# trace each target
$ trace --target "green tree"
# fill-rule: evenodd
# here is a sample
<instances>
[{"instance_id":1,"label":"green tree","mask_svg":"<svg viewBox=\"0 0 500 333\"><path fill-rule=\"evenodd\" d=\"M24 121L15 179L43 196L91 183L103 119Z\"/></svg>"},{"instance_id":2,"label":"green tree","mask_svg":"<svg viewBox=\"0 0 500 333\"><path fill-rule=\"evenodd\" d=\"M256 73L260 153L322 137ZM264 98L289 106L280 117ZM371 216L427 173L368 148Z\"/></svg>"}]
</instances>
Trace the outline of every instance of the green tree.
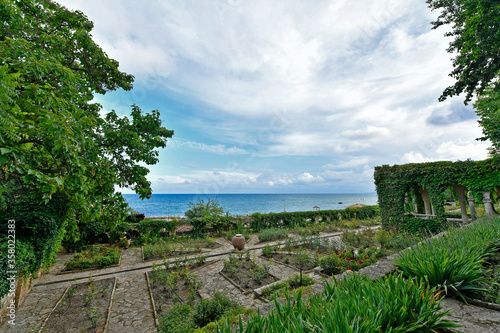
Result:
<instances>
[{"instance_id":1,"label":"green tree","mask_svg":"<svg viewBox=\"0 0 500 333\"><path fill-rule=\"evenodd\" d=\"M291 263L299 268L300 274L300 286L303 286L302 278L302 274L303 270L307 265L311 263L311 259L307 253L301 248L300 248L298 252L294 255L293 255L291 259Z\"/></svg>"},{"instance_id":2,"label":"green tree","mask_svg":"<svg viewBox=\"0 0 500 333\"><path fill-rule=\"evenodd\" d=\"M196 218L200 218L210 216L219 216L223 214L224 208L219 204L218 199L212 200L208 198L207 202L199 198L197 203L190 202L188 205L188 210L184 213L189 219Z\"/></svg>"},{"instance_id":3,"label":"green tree","mask_svg":"<svg viewBox=\"0 0 500 333\"><path fill-rule=\"evenodd\" d=\"M482 127L484 136L477 140L483 141L490 140L492 146L489 150L492 156L500 156L500 91L489 87L480 96L473 106L476 108L476 112L480 118L479 123Z\"/></svg>"},{"instance_id":4,"label":"green tree","mask_svg":"<svg viewBox=\"0 0 500 333\"><path fill-rule=\"evenodd\" d=\"M80 225L98 220L109 229L124 217L128 208L122 196L115 192L115 186L134 189L143 199L149 197L153 191L146 177L149 171L145 165L158 163L158 148L165 147L168 138L174 134L162 126L159 112L144 113L134 104L130 116L121 118L113 111L101 116L102 106L92 101L95 93L102 94L119 89L132 90L133 76L118 70L118 62L110 58L92 39L91 31L94 25L82 12L69 10L51 0L0 0L0 15L3 21L0 30L0 199L3 195L28 197L37 204L48 205L56 193L67 201L65 222L60 224L65 231L67 240L78 241ZM15 209L16 200L0 200L0 220L11 218L14 211L22 211L22 206Z\"/></svg>"},{"instance_id":5,"label":"green tree","mask_svg":"<svg viewBox=\"0 0 500 333\"><path fill-rule=\"evenodd\" d=\"M452 30L444 35L454 38L446 51L457 54L453 62L453 71L449 74L457 80L454 85L446 88L440 98L442 100L466 92L466 102L470 101L474 94L479 94L485 90L489 83L493 82L492 90L500 91L500 85L500 1L496 0L427 0L427 3L432 10L441 10L439 17L432 24L434 29L444 25L451 25Z\"/></svg>"}]
</instances>

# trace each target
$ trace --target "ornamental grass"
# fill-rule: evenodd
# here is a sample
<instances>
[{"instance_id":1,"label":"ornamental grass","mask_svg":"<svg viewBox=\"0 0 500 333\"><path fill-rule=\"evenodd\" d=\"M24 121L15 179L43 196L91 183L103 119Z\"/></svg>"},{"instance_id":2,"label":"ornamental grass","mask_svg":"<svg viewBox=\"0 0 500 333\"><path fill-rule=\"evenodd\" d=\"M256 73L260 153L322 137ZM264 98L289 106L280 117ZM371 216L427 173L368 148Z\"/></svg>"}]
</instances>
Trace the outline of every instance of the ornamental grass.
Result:
<instances>
[{"instance_id":1,"label":"ornamental grass","mask_svg":"<svg viewBox=\"0 0 500 333\"><path fill-rule=\"evenodd\" d=\"M289 295L283 305L275 300L276 308L265 317L259 314L249 318L245 324L240 320L238 328L227 322L219 328L221 333L252 333L263 332L276 333L287 332L291 333L314 332L348 333L355 332L429 332L445 328L458 327L458 325L443 318L449 311L439 312L441 308L439 297L439 293L436 288L429 288L422 279L406 279L400 274L392 274L378 281L372 281L366 276L354 274L339 282L327 282L323 293L319 295L313 295L308 300L302 298L301 291L293 301Z\"/></svg>"},{"instance_id":2,"label":"ornamental grass","mask_svg":"<svg viewBox=\"0 0 500 333\"><path fill-rule=\"evenodd\" d=\"M463 292L472 291L482 291L486 282L484 262L500 249L500 218L484 218L470 226L457 229L452 229L442 237L425 240L413 249L401 252L401 256L394 262L406 277L424 277L429 285L442 289L447 293L451 292L463 297Z\"/></svg>"}]
</instances>

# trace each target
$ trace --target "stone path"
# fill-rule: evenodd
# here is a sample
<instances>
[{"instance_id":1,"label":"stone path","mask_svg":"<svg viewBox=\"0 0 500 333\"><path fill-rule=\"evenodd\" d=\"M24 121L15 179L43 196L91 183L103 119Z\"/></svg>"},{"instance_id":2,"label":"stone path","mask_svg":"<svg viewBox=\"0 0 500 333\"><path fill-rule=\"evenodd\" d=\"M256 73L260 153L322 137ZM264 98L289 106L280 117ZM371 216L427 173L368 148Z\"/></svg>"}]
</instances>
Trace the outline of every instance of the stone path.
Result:
<instances>
[{"instance_id":1,"label":"stone path","mask_svg":"<svg viewBox=\"0 0 500 333\"><path fill-rule=\"evenodd\" d=\"M465 333L475 333L479 332L484 333L496 333L500 332L500 311L496 311L494 310L476 306L469 304L467 305L457 299L447 298L443 300L442 305L446 308L450 309L453 313L445 317L459 322L463 327L451 329L450 332Z\"/></svg>"},{"instance_id":2,"label":"stone path","mask_svg":"<svg viewBox=\"0 0 500 333\"><path fill-rule=\"evenodd\" d=\"M122 333L126 332L145 333L156 332L152 306L150 299L144 270L137 271L131 271L126 274L117 277L117 286L115 292L114 301L109 324L109 333ZM140 248L130 248L122 253L122 262L126 265L134 265L142 263L142 256Z\"/></svg>"},{"instance_id":3,"label":"stone path","mask_svg":"<svg viewBox=\"0 0 500 333\"><path fill-rule=\"evenodd\" d=\"M6 322L0 325L0 332L17 332L22 333L37 332L40 327L66 289L74 283L86 282L90 277L96 280L113 277L117 277L117 284L111 310L109 332L116 333L134 332L135 333L156 332L152 306L149 294L145 272L150 271L154 262L142 262L141 248L131 248L122 252L120 266L90 271L57 275L63 268L65 263L71 259L72 255L60 255L55 263L47 274L34 281L34 287L16 312L16 325L12 326ZM204 284L200 292L202 298L208 298L215 292L220 290L231 295L240 301L244 306L263 310L272 308L273 304L265 304L263 300L254 297L252 292L243 293L219 273L223 266L222 260L234 251L230 241L221 238L216 241L223 246L211 250L207 248L208 264L194 271ZM500 332L500 311L491 310L470 305L465 305L457 300L447 299L443 304L454 312L450 317L461 321L463 327L449 332L466 333L482 332L487 333ZM391 259L386 259L378 263L381 269L371 266L359 272L375 277L395 269ZM271 274L282 280L298 273L288 266L272 263L271 268ZM247 244L247 250L251 252L251 257L260 255L263 247L269 244L275 244L279 242L258 243L257 237L253 235ZM340 233L320 235L325 238L336 236ZM270 264L267 260L257 257L257 261L266 264ZM322 284L317 284L317 292L321 291ZM154 263L162 263L161 259Z\"/></svg>"}]
</instances>

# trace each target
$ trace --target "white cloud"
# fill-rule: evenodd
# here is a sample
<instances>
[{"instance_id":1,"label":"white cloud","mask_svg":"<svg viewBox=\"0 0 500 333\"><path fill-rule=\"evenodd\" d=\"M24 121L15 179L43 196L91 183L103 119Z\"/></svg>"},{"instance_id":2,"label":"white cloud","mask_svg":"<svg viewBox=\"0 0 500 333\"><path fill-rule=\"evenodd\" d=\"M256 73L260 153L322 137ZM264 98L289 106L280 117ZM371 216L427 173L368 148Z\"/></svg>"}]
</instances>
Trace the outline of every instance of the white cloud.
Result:
<instances>
[{"instance_id":1,"label":"white cloud","mask_svg":"<svg viewBox=\"0 0 500 333\"><path fill-rule=\"evenodd\" d=\"M188 180L180 176L163 176L158 178L157 177L157 181L162 182L169 184L181 184L186 182Z\"/></svg>"},{"instance_id":2,"label":"white cloud","mask_svg":"<svg viewBox=\"0 0 500 333\"><path fill-rule=\"evenodd\" d=\"M213 145L209 145L202 143L190 141L186 141L179 139L174 138L169 146L175 147L179 147L184 149L186 148L191 149L197 151L202 151L210 153L221 154L237 155L242 154L248 154L244 149L239 148L235 146L229 148L225 145L221 144Z\"/></svg>"},{"instance_id":3,"label":"white cloud","mask_svg":"<svg viewBox=\"0 0 500 333\"><path fill-rule=\"evenodd\" d=\"M402 164L411 163L416 163L433 162L438 160L436 159L425 157L420 153L412 151L409 152L404 154L401 160Z\"/></svg>"},{"instance_id":4,"label":"white cloud","mask_svg":"<svg viewBox=\"0 0 500 333\"><path fill-rule=\"evenodd\" d=\"M132 93L133 103L147 103L157 95L173 96L168 116L176 119L183 128L183 141L175 136L167 145L215 155L225 164L224 155L244 159L245 166L262 165L277 172L221 171L224 166L187 175L176 170L184 185L231 186L288 186L297 184L347 186L362 182L371 185L374 165L430 161L445 159L485 159L487 144L474 141L482 134L471 111L460 108L461 99L439 103L437 99L445 87L454 82L448 75L452 68L451 55L446 52L450 39L443 37L444 29L431 30L430 22L437 16L422 0L299 1L232 1L218 0L198 2L148 2L148 7L137 1L66 0L61 2L82 9L95 23L93 35L110 56L120 61L122 69L136 76L136 87ZM303 157L314 159L318 166L317 171L301 162ZM191 107L177 109L178 103ZM201 143L201 138L209 138L210 142ZM193 162L190 155L184 165Z\"/></svg>"},{"instance_id":5,"label":"white cloud","mask_svg":"<svg viewBox=\"0 0 500 333\"><path fill-rule=\"evenodd\" d=\"M309 183L322 182L323 180L323 178L319 176L314 177L309 173L306 172L298 176L298 181L304 183Z\"/></svg>"}]
</instances>

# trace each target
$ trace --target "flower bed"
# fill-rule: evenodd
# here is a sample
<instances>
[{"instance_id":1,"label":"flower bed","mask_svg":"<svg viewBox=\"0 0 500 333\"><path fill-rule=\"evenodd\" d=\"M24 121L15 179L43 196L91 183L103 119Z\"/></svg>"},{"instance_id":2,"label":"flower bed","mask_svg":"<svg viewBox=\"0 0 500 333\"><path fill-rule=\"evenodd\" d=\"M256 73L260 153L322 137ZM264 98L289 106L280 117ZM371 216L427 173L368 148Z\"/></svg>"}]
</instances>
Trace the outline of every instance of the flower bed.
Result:
<instances>
[{"instance_id":1,"label":"flower bed","mask_svg":"<svg viewBox=\"0 0 500 333\"><path fill-rule=\"evenodd\" d=\"M110 306L114 293L116 282L116 278L108 279L85 282L87 283L74 284L68 288L47 318L39 332L71 332L75 331L94 332L105 332L110 314Z\"/></svg>"},{"instance_id":2,"label":"flower bed","mask_svg":"<svg viewBox=\"0 0 500 333\"><path fill-rule=\"evenodd\" d=\"M232 254L229 255L229 260L223 259L224 267L221 272L223 276L229 279L243 290L248 291L255 289L267 284L277 281L278 279L270 274L270 265L258 264L255 258L251 259L249 256L249 252L246 252L246 255L238 257Z\"/></svg>"},{"instance_id":3,"label":"flower bed","mask_svg":"<svg viewBox=\"0 0 500 333\"><path fill-rule=\"evenodd\" d=\"M97 246L90 247L86 250L80 253L74 255L70 261L66 263L64 268L61 273L67 273L75 271L108 267L119 265L120 259L121 249L116 245L101 245Z\"/></svg>"}]
</instances>

